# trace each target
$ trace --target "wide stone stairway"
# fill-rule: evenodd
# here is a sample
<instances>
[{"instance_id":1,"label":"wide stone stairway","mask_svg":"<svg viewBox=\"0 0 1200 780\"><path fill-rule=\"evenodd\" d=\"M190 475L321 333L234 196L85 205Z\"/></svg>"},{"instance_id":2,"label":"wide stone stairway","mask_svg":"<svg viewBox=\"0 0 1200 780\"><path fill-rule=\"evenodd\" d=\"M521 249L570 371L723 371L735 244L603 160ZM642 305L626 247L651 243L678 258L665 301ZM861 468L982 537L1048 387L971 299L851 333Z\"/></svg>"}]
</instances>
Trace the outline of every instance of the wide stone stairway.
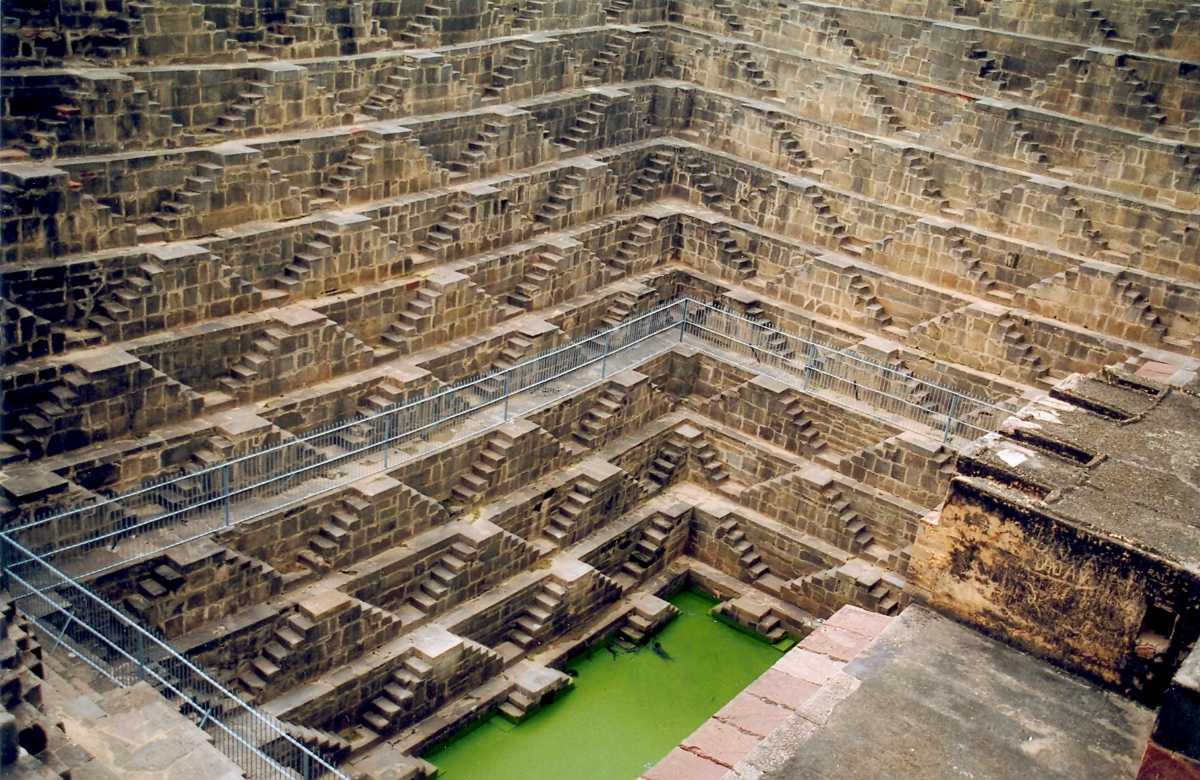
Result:
<instances>
[{"instance_id":1,"label":"wide stone stairway","mask_svg":"<svg viewBox=\"0 0 1200 780\"><path fill-rule=\"evenodd\" d=\"M50 581L32 551L166 642L347 777L427 777L427 747L489 710L524 714L571 681L546 669L617 631L643 642L670 614L653 598L689 582L721 594L720 614L767 639L802 638L846 605L895 617L916 600L1149 707L1158 707L1200 631L1198 460L1200 437L1200 4L1167 0L784 0L439 0L14 2L4 8L0 183L0 532L23 588ZM872 710L866 685L852 706Z\"/></svg>"}]
</instances>

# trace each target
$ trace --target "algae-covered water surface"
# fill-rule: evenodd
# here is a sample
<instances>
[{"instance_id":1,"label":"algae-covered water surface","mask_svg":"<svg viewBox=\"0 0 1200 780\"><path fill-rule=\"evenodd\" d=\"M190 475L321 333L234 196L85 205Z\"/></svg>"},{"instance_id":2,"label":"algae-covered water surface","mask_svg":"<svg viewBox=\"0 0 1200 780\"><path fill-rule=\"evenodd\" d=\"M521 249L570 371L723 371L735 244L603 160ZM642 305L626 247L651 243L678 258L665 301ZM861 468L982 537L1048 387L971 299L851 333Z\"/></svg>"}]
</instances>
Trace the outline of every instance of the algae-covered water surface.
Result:
<instances>
[{"instance_id":1,"label":"algae-covered water surface","mask_svg":"<svg viewBox=\"0 0 1200 780\"><path fill-rule=\"evenodd\" d=\"M631 780L651 766L779 658L781 650L709 617L708 611L716 602L696 591L684 591L669 599L681 612L654 640L672 657L668 661L647 645L635 652L614 654L604 644L573 660L566 668L579 672L572 689L516 727L496 714L424 756L439 768L439 777L451 780Z\"/></svg>"}]
</instances>

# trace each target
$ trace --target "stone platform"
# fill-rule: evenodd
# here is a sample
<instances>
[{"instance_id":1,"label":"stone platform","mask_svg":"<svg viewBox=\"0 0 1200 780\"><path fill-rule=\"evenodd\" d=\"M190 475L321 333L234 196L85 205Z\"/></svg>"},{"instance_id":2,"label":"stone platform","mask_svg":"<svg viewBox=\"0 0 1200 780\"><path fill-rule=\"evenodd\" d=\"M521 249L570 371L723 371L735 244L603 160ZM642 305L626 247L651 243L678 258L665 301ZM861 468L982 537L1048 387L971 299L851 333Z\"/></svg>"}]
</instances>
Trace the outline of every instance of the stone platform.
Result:
<instances>
[{"instance_id":1,"label":"stone platform","mask_svg":"<svg viewBox=\"0 0 1200 780\"><path fill-rule=\"evenodd\" d=\"M1008 780L1035 778L1114 780L1134 777L1152 725L1153 713L927 610L913 605L891 620L844 607L646 775L649 780L720 778L744 780L851 780L957 778ZM763 737L759 734L775 718L783 719Z\"/></svg>"}]
</instances>

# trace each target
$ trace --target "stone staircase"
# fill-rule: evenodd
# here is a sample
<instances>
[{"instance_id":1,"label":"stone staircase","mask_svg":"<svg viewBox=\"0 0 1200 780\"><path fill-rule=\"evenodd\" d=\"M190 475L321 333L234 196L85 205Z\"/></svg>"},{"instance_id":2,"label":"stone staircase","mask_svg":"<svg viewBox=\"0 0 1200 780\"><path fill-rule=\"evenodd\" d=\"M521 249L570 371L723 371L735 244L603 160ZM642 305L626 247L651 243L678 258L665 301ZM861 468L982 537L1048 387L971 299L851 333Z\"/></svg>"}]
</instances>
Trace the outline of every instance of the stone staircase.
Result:
<instances>
[{"instance_id":1,"label":"stone staircase","mask_svg":"<svg viewBox=\"0 0 1200 780\"><path fill-rule=\"evenodd\" d=\"M1140 112L1146 124L1147 129L1152 129L1157 126L1165 124L1169 118L1158 102L1151 89L1141 78L1137 71L1126 63L1125 59L1121 56L1114 67L1131 94L1132 103L1140 108Z\"/></svg>"},{"instance_id":2,"label":"stone staircase","mask_svg":"<svg viewBox=\"0 0 1200 780\"><path fill-rule=\"evenodd\" d=\"M660 188L664 183L669 183L674 166L674 160L671 154L661 151L655 151L649 155L645 162L640 168L630 188L632 202L636 203L655 200Z\"/></svg>"},{"instance_id":3,"label":"stone staircase","mask_svg":"<svg viewBox=\"0 0 1200 780\"><path fill-rule=\"evenodd\" d=\"M260 107L277 89L274 85L266 82L246 81L234 102L228 105L225 112L217 117L216 123L207 129L204 134L214 135L223 138L234 138L243 136L256 127L260 127L259 116Z\"/></svg>"},{"instance_id":4,"label":"stone staircase","mask_svg":"<svg viewBox=\"0 0 1200 780\"><path fill-rule=\"evenodd\" d=\"M431 3L426 3L422 12L409 18L405 27L399 34L400 40L404 43L415 48L431 48L440 45L440 35L443 17L449 14L450 10L448 6Z\"/></svg>"},{"instance_id":5,"label":"stone staircase","mask_svg":"<svg viewBox=\"0 0 1200 780\"><path fill-rule=\"evenodd\" d=\"M967 51L963 58L973 64L969 67L976 67L974 78L981 81L993 83L1000 91L1009 89L1010 83L1005 70L1001 67L1001 63L984 48L979 41L969 41L967 45Z\"/></svg>"},{"instance_id":6,"label":"stone staircase","mask_svg":"<svg viewBox=\"0 0 1200 780\"><path fill-rule=\"evenodd\" d=\"M1114 280L1114 289L1122 306L1127 309L1129 318L1150 332L1156 335L1159 340L1166 340L1170 335L1167 327L1162 321L1157 314L1144 293L1136 287L1124 272L1118 274Z\"/></svg>"},{"instance_id":7,"label":"stone staircase","mask_svg":"<svg viewBox=\"0 0 1200 780\"><path fill-rule=\"evenodd\" d=\"M287 735L333 766L337 766L350 756L352 749L352 742L340 736L325 730L276 719L276 722ZM284 755L288 755L293 749L285 740L280 739L275 742ZM275 744L267 743L258 747L269 755L275 755Z\"/></svg>"},{"instance_id":8,"label":"stone staircase","mask_svg":"<svg viewBox=\"0 0 1200 780\"><path fill-rule=\"evenodd\" d=\"M1000 318L997 322L1000 332L1001 341L1006 350L1006 356L1008 360L1020 366L1026 375L1038 381L1043 380L1049 374L1049 370L1043 363L1035 348L1027 339L1021 324L1015 317L1008 315Z\"/></svg>"},{"instance_id":9,"label":"stone staircase","mask_svg":"<svg viewBox=\"0 0 1200 780\"><path fill-rule=\"evenodd\" d=\"M1104 40L1117 37L1118 33L1116 26L1097 8L1092 0L1077 0L1077 4L1084 16L1088 21L1089 33Z\"/></svg>"},{"instance_id":10,"label":"stone staircase","mask_svg":"<svg viewBox=\"0 0 1200 780\"><path fill-rule=\"evenodd\" d=\"M632 37L626 33L615 31L608 36L606 41L590 64L583 78L584 84L609 83L621 81L624 69L624 61L633 43Z\"/></svg>"},{"instance_id":11,"label":"stone staircase","mask_svg":"<svg viewBox=\"0 0 1200 780\"><path fill-rule=\"evenodd\" d=\"M985 294L992 292L998 288L998 284L985 268L982 260L972 249L967 242L964 234L957 230L946 236L946 243L947 251L959 264L961 276L973 282L975 291Z\"/></svg>"},{"instance_id":12,"label":"stone staircase","mask_svg":"<svg viewBox=\"0 0 1200 780\"><path fill-rule=\"evenodd\" d=\"M566 226L572 217L574 200L583 192L585 185L585 178L577 173L567 173L552 185L548 198L539 207L532 217L538 230L557 230Z\"/></svg>"},{"instance_id":13,"label":"stone staircase","mask_svg":"<svg viewBox=\"0 0 1200 780\"><path fill-rule=\"evenodd\" d=\"M237 456L237 450L233 442L221 435L215 435L208 438L203 445L194 451L182 465L180 475L157 486L155 490L155 499L168 510L174 511L191 506L204 500L207 489L202 477L193 475L207 471Z\"/></svg>"},{"instance_id":14,"label":"stone staircase","mask_svg":"<svg viewBox=\"0 0 1200 780\"><path fill-rule=\"evenodd\" d=\"M622 15L629 10L632 4L632 0L608 0L604 6L604 11L607 23L611 24L620 22Z\"/></svg>"},{"instance_id":15,"label":"stone staircase","mask_svg":"<svg viewBox=\"0 0 1200 780\"><path fill-rule=\"evenodd\" d=\"M407 606L426 616L436 614L445 600L461 583L470 565L478 556L478 550L466 542L458 541L450 546L429 569L429 573L419 583L408 600Z\"/></svg>"},{"instance_id":16,"label":"stone staircase","mask_svg":"<svg viewBox=\"0 0 1200 780\"><path fill-rule=\"evenodd\" d=\"M406 104L408 96L413 87L418 68L412 65L399 62L391 66L389 72L377 83L361 106L361 111L368 116L377 119L385 119L397 116L406 112Z\"/></svg>"},{"instance_id":17,"label":"stone staircase","mask_svg":"<svg viewBox=\"0 0 1200 780\"><path fill-rule=\"evenodd\" d=\"M764 118L767 125L771 128L772 132L778 140L779 149L783 156L793 168L805 171L811 171L819 175L822 172L813 170L813 160L809 156L798 137L794 134L778 113L767 113Z\"/></svg>"},{"instance_id":18,"label":"stone staircase","mask_svg":"<svg viewBox=\"0 0 1200 780\"><path fill-rule=\"evenodd\" d=\"M886 551L877 544L865 520L855 511L843 491L833 482L823 487L821 492L831 514L837 518L836 526L849 540L847 546L850 552L857 554L863 553L874 557L886 555Z\"/></svg>"},{"instance_id":19,"label":"stone staircase","mask_svg":"<svg viewBox=\"0 0 1200 780\"><path fill-rule=\"evenodd\" d=\"M736 34L742 33L745 29L743 24L738 16L732 3L728 0L713 0L712 6L714 10L724 23L726 30L731 33Z\"/></svg>"},{"instance_id":20,"label":"stone staircase","mask_svg":"<svg viewBox=\"0 0 1200 780\"><path fill-rule=\"evenodd\" d=\"M559 583L547 577L542 583L532 602L517 617L507 635L506 639L524 651L531 650L542 644L554 634L553 620L562 610L566 589Z\"/></svg>"},{"instance_id":21,"label":"stone staircase","mask_svg":"<svg viewBox=\"0 0 1200 780\"><path fill-rule=\"evenodd\" d=\"M718 256L717 260L720 265L730 270L736 280L743 280L752 276L757 272L754 262L742 250L728 225L718 224L709 229L709 233L716 243Z\"/></svg>"},{"instance_id":22,"label":"stone staircase","mask_svg":"<svg viewBox=\"0 0 1200 780\"><path fill-rule=\"evenodd\" d=\"M604 137L602 131L605 124L607 113L613 103L612 98L602 93L593 93L589 98L586 108L578 115L572 125L559 140L559 144L572 151L583 151L588 148L593 140L600 140Z\"/></svg>"},{"instance_id":23,"label":"stone staircase","mask_svg":"<svg viewBox=\"0 0 1200 780\"><path fill-rule=\"evenodd\" d=\"M570 489L548 518L543 532L548 539L561 548L567 546L575 541L576 531L580 515L586 512L600 487L592 479L582 475L573 482Z\"/></svg>"},{"instance_id":24,"label":"stone staircase","mask_svg":"<svg viewBox=\"0 0 1200 780\"><path fill-rule=\"evenodd\" d=\"M530 356L529 351L533 346L533 342L524 336L511 332L507 337L505 345L491 364L490 371L503 371L517 365Z\"/></svg>"},{"instance_id":25,"label":"stone staircase","mask_svg":"<svg viewBox=\"0 0 1200 780\"><path fill-rule=\"evenodd\" d=\"M664 488L672 482L681 468L686 465L689 445L677 436L670 436L660 447L649 465L646 474L647 478L658 488Z\"/></svg>"},{"instance_id":26,"label":"stone staircase","mask_svg":"<svg viewBox=\"0 0 1200 780\"><path fill-rule=\"evenodd\" d=\"M469 213L459 206L453 206L442 215L438 223L431 228L417 245L417 250L430 258L445 259L449 248L456 242L461 240L464 228L471 224L471 218Z\"/></svg>"},{"instance_id":27,"label":"stone staircase","mask_svg":"<svg viewBox=\"0 0 1200 780\"><path fill-rule=\"evenodd\" d=\"M727 520L718 525L715 531L715 538L729 547L735 554L744 575L753 583L770 574L769 568L736 520Z\"/></svg>"},{"instance_id":28,"label":"stone staircase","mask_svg":"<svg viewBox=\"0 0 1200 780\"><path fill-rule=\"evenodd\" d=\"M404 721L413 710L416 702L416 692L432 677L433 667L426 661L413 654L405 658L401 667L392 672L388 683L382 688L378 697L372 699L361 715L362 720L370 729L378 734L388 734Z\"/></svg>"},{"instance_id":29,"label":"stone staircase","mask_svg":"<svg viewBox=\"0 0 1200 780\"><path fill-rule=\"evenodd\" d=\"M451 490L445 504L450 513L459 513L480 501L492 486L496 473L508 457L508 450L514 445L514 440L504 431L496 431L488 437L482 450L467 473L462 474Z\"/></svg>"},{"instance_id":30,"label":"stone staircase","mask_svg":"<svg viewBox=\"0 0 1200 780\"><path fill-rule=\"evenodd\" d=\"M815 228L828 236L827 243L848 254L857 255L853 246L847 246L845 241L852 236L846 226L834 212L820 187L814 184L806 186L801 190L801 197L808 205L813 215Z\"/></svg>"},{"instance_id":31,"label":"stone staircase","mask_svg":"<svg viewBox=\"0 0 1200 780\"><path fill-rule=\"evenodd\" d=\"M766 73L753 56L749 44L735 42L731 55L731 59L745 74L748 81L754 86L757 91L770 100L779 100L779 95L772 81L767 77Z\"/></svg>"},{"instance_id":32,"label":"stone staircase","mask_svg":"<svg viewBox=\"0 0 1200 780\"><path fill-rule=\"evenodd\" d=\"M155 567L144 577L137 581L136 590L124 599L124 606L129 612L138 617L146 616L159 600L181 588L185 582L184 575L168 563L164 563Z\"/></svg>"},{"instance_id":33,"label":"stone staircase","mask_svg":"<svg viewBox=\"0 0 1200 780\"><path fill-rule=\"evenodd\" d=\"M502 123L491 120L484 120L482 128L474 139L468 142L467 147L460 158L450 162L451 182L480 177L488 161L495 159L497 146L507 127Z\"/></svg>"},{"instance_id":34,"label":"stone staircase","mask_svg":"<svg viewBox=\"0 0 1200 780\"><path fill-rule=\"evenodd\" d=\"M905 131L898 112L887 100L879 88L872 83L869 76L864 75L861 80L862 94L868 107L879 116L882 123L881 129L889 133L899 133Z\"/></svg>"},{"instance_id":35,"label":"stone staircase","mask_svg":"<svg viewBox=\"0 0 1200 780\"><path fill-rule=\"evenodd\" d=\"M661 514L657 514L642 529L641 535L631 551L628 559L624 561L615 581L625 590L644 579L647 571L662 559L666 551L666 543L675 526L671 519Z\"/></svg>"},{"instance_id":36,"label":"stone staircase","mask_svg":"<svg viewBox=\"0 0 1200 780\"><path fill-rule=\"evenodd\" d=\"M243 353L238 361L231 367L228 375L218 380L218 385L226 392L243 403L252 400L252 386L263 378L264 369L273 363L285 348L285 342L292 336L284 327L272 326L263 330L260 336L253 341L251 349Z\"/></svg>"},{"instance_id":37,"label":"stone staircase","mask_svg":"<svg viewBox=\"0 0 1200 780\"><path fill-rule=\"evenodd\" d=\"M886 573L861 559L853 558L843 564L811 573L786 582L781 589L780 596L821 618L830 616L842 606L852 604L885 615L897 615L901 610L905 601L903 594L903 579L894 574Z\"/></svg>"},{"instance_id":38,"label":"stone staircase","mask_svg":"<svg viewBox=\"0 0 1200 780\"><path fill-rule=\"evenodd\" d=\"M1048 169L1051 165L1050 158L1035 138L1034 133L1026 128L1017 117L1017 112L1013 109L1006 121L1015 141L1014 157L1037 169Z\"/></svg>"},{"instance_id":39,"label":"stone staircase","mask_svg":"<svg viewBox=\"0 0 1200 780\"><path fill-rule=\"evenodd\" d=\"M721 603L712 611L725 619L754 632L769 642L777 642L787 637L787 632L775 607L759 595L757 591L750 591L736 598Z\"/></svg>"},{"instance_id":40,"label":"stone staircase","mask_svg":"<svg viewBox=\"0 0 1200 780\"><path fill-rule=\"evenodd\" d=\"M719 489L723 488L729 479L729 475L725 470L720 454L711 444L704 439L700 439L698 443L694 443L691 454L699 465L706 480L711 484Z\"/></svg>"},{"instance_id":41,"label":"stone staircase","mask_svg":"<svg viewBox=\"0 0 1200 780\"><path fill-rule=\"evenodd\" d=\"M525 274L512 292L507 294L507 301L512 305L530 311L545 305L543 301L545 289L560 272L560 265L565 258L556 252L550 251L541 251L536 260L527 263Z\"/></svg>"},{"instance_id":42,"label":"stone staircase","mask_svg":"<svg viewBox=\"0 0 1200 780\"><path fill-rule=\"evenodd\" d=\"M786 360L793 360L796 356L791 339L777 328L775 323L768 315L761 302L756 300L748 304L745 309L745 316L764 327L755 329L754 342L766 348L767 351Z\"/></svg>"},{"instance_id":43,"label":"stone staircase","mask_svg":"<svg viewBox=\"0 0 1200 780\"><path fill-rule=\"evenodd\" d=\"M86 322L87 326L107 334L120 331L122 324L135 320L142 320L147 316L146 305L147 300L161 285L165 272L161 265L153 262L146 262L137 266L135 270L127 274L116 289L107 297L101 301Z\"/></svg>"},{"instance_id":44,"label":"stone staircase","mask_svg":"<svg viewBox=\"0 0 1200 780\"><path fill-rule=\"evenodd\" d=\"M505 102L508 88L518 81L522 72L527 69L533 56L537 51L535 47L524 43L515 43L506 53L502 62L493 70L491 83L483 88L481 103L490 104Z\"/></svg>"},{"instance_id":45,"label":"stone staircase","mask_svg":"<svg viewBox=\"0 0 1200 780\"><path fill-rule=\"evenodd\" d=\"M360 498L348 497L340 500L339 505L309 538L307 546L296 555L299 563L314 572L326 572L338 565L342 550L349 535L355 531L361 522L360 513L370 510L370 503Z\"/></svg>"},{"instance_id":46,"label":"stone staircase","mask_svg":"<svg viewBox=\"0 0 1200 780\"><path fill-rule=\"evenodd\" d=\"M795 431L806 453L813 458L826 451L828 445L807 413L804 396L796 392L788 391L783 397L785 404L784 413L789 420L791 430Z\"/></svg>"},{"instance_id":47,"label":"stone staircase","mask_svg":"<svg viewBox=\"0 0 1200 780\"><path fill-rule=\"evenodd\" d=\"M437 310L437 303L442 295L442 291L426 287L420 287L400 312L380 339L382 343L397 350L401 354L407 354L412 351L413 344L423 331L428 329L432 324L434 314Z\"/></svg>"},{"instance_id":48,"label":"stone staircase","mask_svg":"<svg viewBox=\"0 0 1200 780\"><path fill-rule=\"evenodd\" d=\"M891 326L893 321L881 302L875 294L873 286L860 274L855 273L850 276L847 285L853 307L864 314L867 320L880 329Z\"/></svg>"},{"instance_id":49,"label":"stone staircase","mask_svg":"<svg viewBox=\"0 0 1200 780\"><path fill-rule=\"evenodd\" d=\"M574 440L587 449L594 449L601 443L609 429L612 418L619 415L629 402L623 389L618 385L610 383L601 390L596 400L585 412L572 434Z\"/></svg>"},{"instance_id":50,"label":"stone staircase","mask_svg":"<svg viewBox=\"0 0 1200 780\"><path fill-rule=\"evenodd\" d=\"M683 166L689 184L699 195L701 204L716 211L727 212L728 208L728 202L714 182L708 166L703 160L696 156L689 156Z\"/></svg>"},{"instance_id":51,"label":"stone staircase","mask_svg":"<svg viewBox=\"0 0 1200 780\"><path fill-rule=\"evenodd\" d=\"M271 638L263 648L262 652L238 675L237 681L245 691L253 696L263 691L274 677L280 673L292 655L302 650L306 644L306 638L316 625L314 621L297 611L290 614L272 633Z\"/></svg>"},{"instance_id":52,"label":"stone staircase","mask_svg":"<svg viewBox=\"0 0 1200 780\"><path fill-rule=\"evenodd\" d=\"M329 172L319 190L320 197L312 201L310 205L313 209L327 208L331 209L355 202L369 199L370 193L368 188L372 173L378 166L378 162L383 146L365 139L359 139L354 141L345 159L335 164Z\"/></svg>"},{"instance_id":53,"label":"stone staircase","mask_svg":"<svg viewBox=\"0 0 1200 780\"><path fill-rule=\"evenodd\" d=\"M634 272L637 262L647 256L645 250L655 242L658 224L651 219L643 219L636 223L623 238L619 241L615 250L608 262L609 267L618 272L620 276L629 276Z\"/></svg>"},{"instance_id":54,"label":"stone staircase","mask_svg":"<svg viewBox=\"0 0 1200 780\"><path fill-rule=\"evenodd\" d=\"M523 0L523 5L517 13L512 23L512 30L532 30L539 24L545 13L547 7L551 4L550 0Z\"/></svg>"},{"instance_id":55,"label":"stone staircase","mask_svg":"<svg viewBox=\"0 0 1200 780\"><path fill-rule=\"evenodd\" d=\"M613 299L607 308L601 320L602 325L607 328L614 328L620 325L633 314L638 307L639 299L635 294L625 291L620 291Z\"/></svg>"},{"instance_id":56,"label":"stone staircase","mask_svg":"<svg viewBox=\"0 0 1200 780\"><path fill-rule=\"evenodd\" d=\"M833 15L822 15L816 27L818 33L823 37L825 45L832 48L834 58L838 61L844 61L852 63L861 63L864 59L857 45L845 29Z\"/></svg>"},{"instance_id":57,"label":"stone staircase","mask_svg":"<svg viewBox=\"0 0 1200 780\"><path fill-rule=\"evenodd\" d=\"M635 599L633 608L628 614L618 631L618 637L632 645L641 645L668 622L679 614L679 610L673 605L649 594L640 594Z\"/></svg>"},{"instance_id":58,"label":"stone staircase","mask_svg":"<svg viewBox=\"0 0 1200 780\"><path fill-rule=\"evenodd\" d=\"M930 153L926 152L920 152L911 148L905 148L902 152L903 165L909 176L913 177L919 185L917 191L920 196L932 201L935 209L940 210L950 206L950 202L944 195L939 184L928 166Z\"/></svg>"},{"instance_id":59,"label":"stone staircase","mask_svg":"<svg viewBox=\"0 0 1200 780\"><path fill-rule=\"evenodd\" d=\"M279 273L267 281L269 286L290 296L303 296L307 282L324 275L320 272L334 254L333 243L326 239L327 235L318 231L304 240L299 251L294 254L291 262L283 266Z\"/></svg>"}]
</instances>

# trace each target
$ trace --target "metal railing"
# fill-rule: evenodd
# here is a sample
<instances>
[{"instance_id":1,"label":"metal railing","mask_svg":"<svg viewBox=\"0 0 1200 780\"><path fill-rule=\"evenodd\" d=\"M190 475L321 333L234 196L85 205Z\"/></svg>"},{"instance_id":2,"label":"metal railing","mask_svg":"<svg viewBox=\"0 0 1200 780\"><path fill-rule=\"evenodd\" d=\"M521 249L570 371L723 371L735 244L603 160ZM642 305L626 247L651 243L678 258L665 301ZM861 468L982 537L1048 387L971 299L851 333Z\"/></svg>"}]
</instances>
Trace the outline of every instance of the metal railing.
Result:
<instances>
[{"instance_id":1,"label":"metal railing","mask_svg":"<svg viewBox=\"0 0 1200 780\"><path fill-rule=\"evenodd\" d=\"M521 396L544 407L537 394L544 391L554 400L577 390L570 387L555 395L555 382L590 370L600 380L619 366L614 365L621 354L659 334L678 329L684 315L683 301L673 301L604 331L551 350L506 369L471 378L432 394L372 415L330 425L260 451L180 475L172 475L156 483L80 507L54 513L5 532L15 540L77 577L87 577L301 502L317 494L393 468L412 458L469 438L533 409L513 409L513 401Z\"/></svg>"},{"instance_id":2,"label":"metal railing","mask_svg":"<svg viewBox=\"0 0 1200 780\"><path fill-rule=\"evenodd\" d=\"M779 331L771 324L736 315L720 306L679 298L602 332L533 357L507 369L478 376L373 415L331 425L266 449L85 506L62 511L0 534L0 572L21 609L54 646L66 645L89 665L120 686L147 680L213 736L215 745L254 777L345 777L285 732L285 726L244 703L157 636L93 593L80 580L119 565L158 554L169 547L257 517L451 444L545 407L625 367L620 358L626 353L632 366L686 341L721 356L753 360L754 367L790 379L793 387L813 395L828 394L942 431L945 439L972 438L993 430L1009 411L988 401L917 378L903 368L878 364L848 350L837 349Z\"/></svg>"},{"instance_id":3,"label":"metal railing","mask_svg":"<svg viewBox=\"0 0 1200 780\"><path fill-rule=\"evenodd\" d=\"M26 575L32 569L37 575L29 578L6 567L7 591L45 639L44 650L52 652L63 646L117 686L124 687L143 681L154 687L185 716L210 736L214 746L238 765L251 778L280 778L312 780L319 778L349 778L290 735L282 723L249 706L156 635L35 554L0 533L0 562L22 559Z\"/></svg>"},{"instance_id":4,"label":"metal railing","mask_svg":"<svg viewBox=\"0 0 1200 780\"><path fill-rule=\"evenodd\" d=\"M771 324L733 313L718 305L695 303L684 327L692 339L752 358L755 369L787 378L794 387L807 394L836 396L866 407L877 417L884 415L913 421L925 428L940 431L944 442L960 439L973 439L996 430L1003 419L1012 414L1012 410L984 399L922 379L903 367L877 363L850 350L830 347L780 331Z\"/></svg>"},{"instance_id":5,"label":"metal railing","mask_svg":"<svg viewBox=\"0 0 1200 780\"><path fill-rule=\"evenodd\" d=\"M751 359L757 369L788 376L798 389L811 393L833 394L943 432L944 439L971 438L993 430L1010 411L979 398L919 378L903 368L875 363L855 353L782 332L769 323L754 320L713 305L681 297L599 333L550 350L503 370L484 374L376 414L330 425L265 449L83 506L53 513L5 532L18 542L77 577L89 576L275 511L362 478L391 469L410 459L464 440L579 390L578 386L559 387L562 379L586 372L602 380L625 351L667 331L678 330L680 340L686 339ZM658 351L670 349L674 342L665 340ZM523 399L524 408L513 408L517 398ZM549 399L536 399L540 389Z\"/></svg>"}]
</instances>

